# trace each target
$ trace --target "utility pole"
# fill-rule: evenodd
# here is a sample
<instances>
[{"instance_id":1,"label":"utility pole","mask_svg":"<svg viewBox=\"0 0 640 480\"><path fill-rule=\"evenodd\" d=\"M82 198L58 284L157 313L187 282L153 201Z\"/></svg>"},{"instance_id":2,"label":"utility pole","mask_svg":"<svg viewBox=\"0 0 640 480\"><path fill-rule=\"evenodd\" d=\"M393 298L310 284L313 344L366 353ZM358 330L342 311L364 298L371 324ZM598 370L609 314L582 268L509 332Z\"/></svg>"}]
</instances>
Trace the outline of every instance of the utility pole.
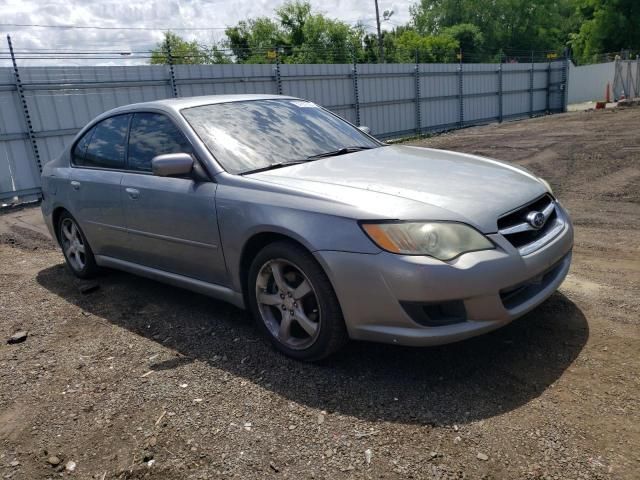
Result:
<instances>
[{"instance_id":1,"label":"utility pole","mask_svg":"<svg viewBox=\"0 0 640 480\"><path fill-rule=\"evenodd\" d=\"M379 50L379 55L380 63L384 63L384 51L383 40L381 30L381 24L379 12L378 0L374 0L375 4L376 15L377 31Z\"/></svg>"}]
</instances>

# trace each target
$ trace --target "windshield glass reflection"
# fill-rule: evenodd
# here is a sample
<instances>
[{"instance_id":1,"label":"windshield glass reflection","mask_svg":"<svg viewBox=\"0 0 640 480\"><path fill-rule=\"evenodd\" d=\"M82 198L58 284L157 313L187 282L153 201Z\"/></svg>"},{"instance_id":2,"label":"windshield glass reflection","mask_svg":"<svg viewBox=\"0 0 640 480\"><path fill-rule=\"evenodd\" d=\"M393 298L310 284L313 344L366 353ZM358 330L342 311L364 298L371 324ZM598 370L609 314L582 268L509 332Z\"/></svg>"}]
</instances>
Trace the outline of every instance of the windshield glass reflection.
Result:
<instances>
[{"instance_id":1,"label":"windshield glass reflection","mask_svg":"<svg viewBox=\"0 0 640 480\"><path fill-rule=\"evenodd\" d=\"M221 103L185 109L181 112L212 153L227 171L234 173L242 173L266 167L275 164L305 159L312 156L346 147L374 148L381 145L356 128L322 108L310 102L299 100L253 100L248 101Z\"/></svg>"}]
</instances>

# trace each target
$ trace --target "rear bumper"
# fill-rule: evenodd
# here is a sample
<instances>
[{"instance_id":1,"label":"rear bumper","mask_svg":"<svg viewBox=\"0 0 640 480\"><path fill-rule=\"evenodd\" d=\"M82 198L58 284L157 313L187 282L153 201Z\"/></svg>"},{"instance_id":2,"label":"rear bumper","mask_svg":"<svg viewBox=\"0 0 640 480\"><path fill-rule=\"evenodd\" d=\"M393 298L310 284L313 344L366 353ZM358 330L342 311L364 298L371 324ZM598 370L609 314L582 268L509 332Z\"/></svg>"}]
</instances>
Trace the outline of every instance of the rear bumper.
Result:
<instances>
[{"instance_id":1,"label":"rear bumper","mask_svg":"<svg viewBox=\"0 0 640 480\"><path fill-rule=\"evenodd\" d=\"M53 212L50 203L45 200L43 200L41 204L41 210L45 224L46 225L51 236L57 243L58 240L53 223Z\"/></svg>"},{"instance_id":2,"label":"rear bumper","mask_svg":"<svg viewBox=\"0 0 640 480\"><path fill-rule=\"evenodd\" d=\"M330 277L341 305L350 336L354 339L418 346L434 345L454 342L494 330L529 312L555 292L570 270L573 230L566 212L558 208L565 221L565 227L554 239L533 253L523 256L500 234L488 235L498 248L491 250L465 254L450 262L442 262L429 257L396 255L384 252L375 255L330 251L321 251L314 253ZM452 318L437 326L427 326L415 315L416 309L407 309L407 305L428 306L443 304L460 304L464 313L463 318Z\"/></svg>"}]
</instances>

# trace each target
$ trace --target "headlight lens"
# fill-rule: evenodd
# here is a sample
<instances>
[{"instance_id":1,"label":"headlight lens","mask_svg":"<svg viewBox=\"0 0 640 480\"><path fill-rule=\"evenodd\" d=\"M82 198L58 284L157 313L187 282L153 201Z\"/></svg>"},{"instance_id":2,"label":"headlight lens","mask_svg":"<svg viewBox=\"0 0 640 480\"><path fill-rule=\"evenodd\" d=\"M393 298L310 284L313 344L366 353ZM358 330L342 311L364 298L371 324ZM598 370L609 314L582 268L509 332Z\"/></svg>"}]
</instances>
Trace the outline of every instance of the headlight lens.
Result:
<instances>
[{"instance_id":1,"label":"headlight lens","mask_svg":"<svg viewBox=\"0 0 640 480\"><path fill-rule=\"evenodd\" d=\"M383 249L393 253L413 255L427 255L442 260L450 260L466 252L493 249L495 245L483 235L471 227L460 223L444 222L396 222L394 223L363 223L362 227L373 242Z\"/></svg>"},{"instance_id":2,"label":"headlight lens","mask_svg":"<svg viewBox=\"0 0 640 480\"><path fill-rule=\"evenodd\" d=\"M547 189L549 193L553 195L553 192L551 186L548 181L540 177L537 178L544 184Z\"/></svg>"}]
</instances>

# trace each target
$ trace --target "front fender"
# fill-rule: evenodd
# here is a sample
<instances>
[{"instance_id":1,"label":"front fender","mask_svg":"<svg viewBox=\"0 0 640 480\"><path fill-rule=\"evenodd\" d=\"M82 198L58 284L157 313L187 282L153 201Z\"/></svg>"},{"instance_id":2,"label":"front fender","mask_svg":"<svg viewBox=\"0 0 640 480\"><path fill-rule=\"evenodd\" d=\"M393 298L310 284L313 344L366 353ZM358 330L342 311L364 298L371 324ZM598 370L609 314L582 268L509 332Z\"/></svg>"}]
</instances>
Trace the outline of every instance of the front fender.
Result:
<instances>
[{"instance_id":1,"label":"front fender","mask_svg":"<svg viewBox=\"0 0 640 480\"><path fill-rule=\"evenodd\" d=\"M361 253L379 253L380 249L367 238L355 219L314 211L306 201L283 193L268 192L220 184L216 194L216 206L222 246L232 286L237 291L241 291L240 266L242 253L245 245L254 236L261 233L275 233L289 237L303 245L311 252L322 250L328 250Z\"/></svg>"}]
</instances>

